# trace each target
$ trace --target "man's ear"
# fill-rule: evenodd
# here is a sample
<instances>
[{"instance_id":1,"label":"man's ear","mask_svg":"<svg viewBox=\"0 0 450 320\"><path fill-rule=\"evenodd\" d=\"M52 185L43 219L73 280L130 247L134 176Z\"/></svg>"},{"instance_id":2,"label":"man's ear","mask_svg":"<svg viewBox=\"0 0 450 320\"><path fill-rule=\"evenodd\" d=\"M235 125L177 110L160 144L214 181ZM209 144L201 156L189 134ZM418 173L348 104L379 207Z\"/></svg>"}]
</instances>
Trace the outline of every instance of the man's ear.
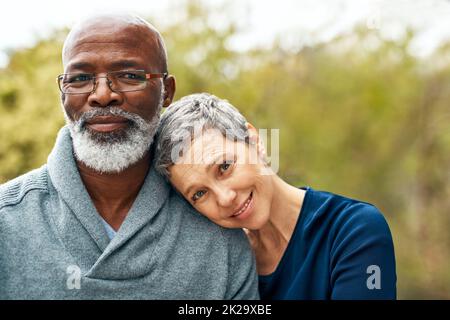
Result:
<instances>
[{"instance_id":1,"label":"man's ear","mask_svg":"<svg viewBox=\"0 0 450 320\"><path fill-rule=\"evenodd\" d=\"M164 84L165 90L164 94L165 94L163 103L163 107L168 107L172 102L175 94L176 88L176 81L174 76L172 75L168 75L164 80Z\"/></svg>"}]
</instances>

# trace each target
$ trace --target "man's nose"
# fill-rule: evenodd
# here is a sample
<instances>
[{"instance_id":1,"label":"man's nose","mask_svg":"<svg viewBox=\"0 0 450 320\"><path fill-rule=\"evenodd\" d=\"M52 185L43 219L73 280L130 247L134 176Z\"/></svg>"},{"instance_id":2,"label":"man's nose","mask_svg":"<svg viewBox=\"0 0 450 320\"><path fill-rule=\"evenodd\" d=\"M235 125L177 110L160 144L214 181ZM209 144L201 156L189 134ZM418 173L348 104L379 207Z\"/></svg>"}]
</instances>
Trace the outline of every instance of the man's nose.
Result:
<instances>
[{"instance_id":1,"label":"man's nose","mask_svg":"<svg viewBox=\"0 0 450 320\"><path fill-rule=\"evenodd\" d=\"M232 206L237 195L235 191L228 187L224 186L219 186L216 191L217 199L219 205L223 207L228 207Z\"/></svg>"},{"instance_id":2,"label":"man's nose","mask_svg":"<svg viewBox=\"0 0 450 320\"><path fill-rule=\"evenodd\" d=\"M105 77L100 77L96 79L96 80L93 92L89 95L88 100L89 105L93 107L106 107L112 105L120 105L122 101L122 95L119 93L111 90L109 83L109 79Z\"/></svg>"}]
</instances>

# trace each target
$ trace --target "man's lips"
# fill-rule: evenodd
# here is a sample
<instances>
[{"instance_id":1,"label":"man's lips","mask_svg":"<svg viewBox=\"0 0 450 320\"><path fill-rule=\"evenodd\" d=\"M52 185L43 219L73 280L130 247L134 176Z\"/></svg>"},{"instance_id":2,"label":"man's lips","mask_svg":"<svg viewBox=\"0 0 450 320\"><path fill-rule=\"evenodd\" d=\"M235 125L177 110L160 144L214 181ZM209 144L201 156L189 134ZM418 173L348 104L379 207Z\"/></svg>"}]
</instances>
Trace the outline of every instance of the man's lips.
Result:
<instances>
[{"instance_id":1,"label":"man's lips","mask_svg":"<svg viewBox=\"0 0 450 320\"><path fill-rule=\"evenodd\" d=\"M94 118L86 121L87 126L92 129L96 131L105 132L107 132L123 128L128 125L129 120L125 118L121 117L113 116L98 116Z\"/></svg>"}]
</instances>

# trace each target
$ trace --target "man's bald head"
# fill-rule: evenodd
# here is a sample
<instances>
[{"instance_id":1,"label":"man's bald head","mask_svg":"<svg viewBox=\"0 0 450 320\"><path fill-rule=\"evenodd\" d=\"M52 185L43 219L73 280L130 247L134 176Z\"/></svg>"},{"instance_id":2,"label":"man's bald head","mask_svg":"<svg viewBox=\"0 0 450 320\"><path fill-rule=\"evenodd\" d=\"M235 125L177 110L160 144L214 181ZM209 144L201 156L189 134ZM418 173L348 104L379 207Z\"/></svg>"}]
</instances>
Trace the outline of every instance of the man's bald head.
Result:
<instances>
[{"instance_id":1,"label":"man's bald head","mask_svg":"<svg viewBox=\"0 0 450 320\"><path fill-rule=\"evenodd\" d=\"M139 16L126 14L111 14L107 15L97 15L78 22L70 31L64 43L62 54L63 64L65 68L70 57L72 50L81 44L92 42L104 42L106 46L107 43L120 41L123 37L128 41L133 40L135 46L140 47L149 45L156 50L155 55L158 59L158 63L161 68L161 72L167 72L167 54L164 42L160 33L155 27Z\"/></svg>"}]
</instances>

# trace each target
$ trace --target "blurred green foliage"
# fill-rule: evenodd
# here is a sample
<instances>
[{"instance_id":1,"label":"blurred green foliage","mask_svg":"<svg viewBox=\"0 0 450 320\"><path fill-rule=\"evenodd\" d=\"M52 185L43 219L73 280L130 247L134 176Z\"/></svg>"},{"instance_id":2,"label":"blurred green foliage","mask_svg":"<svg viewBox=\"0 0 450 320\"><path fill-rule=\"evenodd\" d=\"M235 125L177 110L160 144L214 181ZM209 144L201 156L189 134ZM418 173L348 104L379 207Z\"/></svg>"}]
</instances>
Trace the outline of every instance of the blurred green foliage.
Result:
<instances>
[{"instance_id":1,"label":"blurred green foliage","mask_svg":"<svg viewBox=\"0 0 450 320\"><path fill-rule=\"evenodd\" d=\"M185 14L161 30L168 46L170 72L177 77L177 97L196 92L209 92L229 100L258 128L280 128L280 175L294 185L308 185L374 203L383 211L391 227L396 249L399 298L410 299L450 298L450 125L450 43L445 44L430 57L422 60L409 53L409 45L415 34L409 31L402 41L386 41L375 30L359 27L328 42L296 50L289 50L275 42L272 48L237 52L229 49L229 39L239 31L232 21L226 28L216 29L208 18L209 11L192 1L184 8ZM0 71L0 184L43 164L53 146L58 129L64 124L55 77L62 72L60 54L66 30L60 30L47 39L40 40L34 47L12 51L8 66Z\"/></svg>"}]
</instances>

